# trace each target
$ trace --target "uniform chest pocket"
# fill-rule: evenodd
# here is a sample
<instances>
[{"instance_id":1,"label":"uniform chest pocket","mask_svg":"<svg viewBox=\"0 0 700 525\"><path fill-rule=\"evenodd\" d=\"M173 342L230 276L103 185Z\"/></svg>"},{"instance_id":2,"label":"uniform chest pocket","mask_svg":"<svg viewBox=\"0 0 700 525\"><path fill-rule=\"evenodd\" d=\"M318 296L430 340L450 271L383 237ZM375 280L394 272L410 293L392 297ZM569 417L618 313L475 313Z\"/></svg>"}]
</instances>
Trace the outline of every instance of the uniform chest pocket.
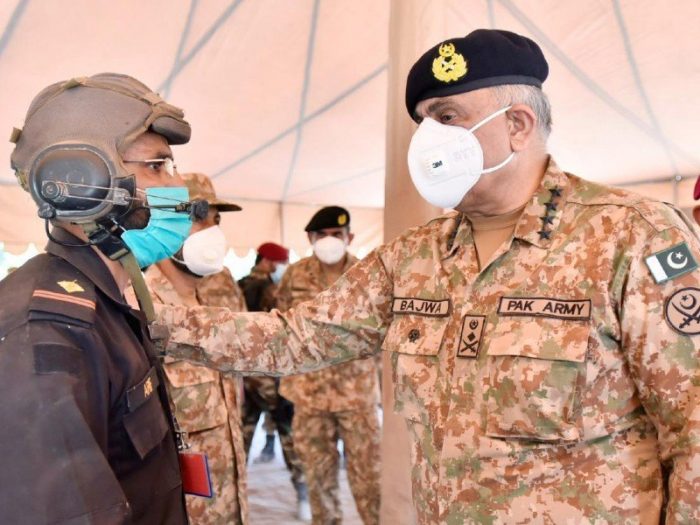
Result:
<instances>
[{"instance_id":1,"label":"uniform chest pocket","mask_svg":"<svg viewBox=\"0 0 700 525\"><path fill-rule=\"evenodd\" d=\"M147 454L162 442L168 430L168 423L157 391L159 384L155 368L151 368L145 378L139 383L127 391L127 401L129 412L123 418L123 423L130 440L136 451L141 459L146 458Z\"/></svg>"},{"instance_id":2,"label":"uniform chest pocket","mask_svg":"<svg viewBox=\"0 0 700 525\"><path fill-rule=\"evenodd\" d=\"M443 341L448 319L413 315L396 315L385 337L383 349L391 353L391 358L395 399L394 411L405 418L428 426L430 409L429 400L436 398L435 391L437 386L438 356Z\"/></svg>"},{"instance_id":3,"label":"uniform chest pocket","mask_svg":"<svg viewBox=\"0 0 700 525\"><path fill-rule=\"evenodd\" d=\"M491 437L531 439L542 441L577 441L582 434L581 411L581 393L586 384L585 368L590 328L588 322L556 319L517 319L501 317L489 341L487 348L484 379L485 433Z\"/></svg>"},{"instance_id":4,"label":"uniform chest pocket","mask_svg":"<svg viewBox=\"0 0 700 525\"><path fill-rule=\"evenodd\" d=\"M182 429L191 433L213 428L225 423L227 419L227 410L221 384L219 373L206 367L195 365L185 361L176 361L164 364L164 369L168 383L168 390L175 408L175 414Z\"/></svg>"}]
</instances>

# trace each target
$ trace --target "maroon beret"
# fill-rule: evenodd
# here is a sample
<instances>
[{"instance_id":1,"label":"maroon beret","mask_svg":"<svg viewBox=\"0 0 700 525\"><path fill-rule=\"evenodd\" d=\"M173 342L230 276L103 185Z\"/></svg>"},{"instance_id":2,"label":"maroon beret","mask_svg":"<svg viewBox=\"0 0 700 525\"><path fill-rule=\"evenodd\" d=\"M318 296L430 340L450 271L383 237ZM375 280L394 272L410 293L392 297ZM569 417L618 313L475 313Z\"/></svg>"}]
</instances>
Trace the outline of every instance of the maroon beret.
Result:
<instances>
[{"instance_id":1,"label":"maroon beret","mask_svg":"<svg viewBox=\"0 0 700 525\"><path fill-rule=\"evenodd\" d=\"M282 246L272 242L268 242L260 245L257 249L258 255L269 260L276 262L287 262L289 257L289 250Z\"/></svg>"}]
</instances>

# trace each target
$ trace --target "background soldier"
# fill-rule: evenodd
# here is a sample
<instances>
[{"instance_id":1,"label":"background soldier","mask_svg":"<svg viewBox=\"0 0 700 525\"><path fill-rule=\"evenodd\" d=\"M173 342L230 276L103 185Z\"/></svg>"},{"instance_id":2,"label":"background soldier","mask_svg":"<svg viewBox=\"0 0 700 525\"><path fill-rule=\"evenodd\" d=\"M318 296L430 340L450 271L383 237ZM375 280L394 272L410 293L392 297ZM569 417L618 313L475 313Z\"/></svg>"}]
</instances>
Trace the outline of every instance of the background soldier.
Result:
<instances>
[{"instance_id":1,"label":"background soldier","mask_svg":"<svg viewBox=\"0 0 700 525\"><path fill-rule=\"evenodd\" d=\"M201 452L207 455L214 496L210 498L193 495L186 495L187 511L192 524L248 524L245 457L240 420L239 403L241 384L240 377L228 374L221 374L211 369L167 357L164 366L167 387L174 405L174 413L182 430L187 432L187 440L191 447L190 452ZM236 311L246 311L242 293L223 262L228 249L225 237L219 226L221 219L220 213L240 210L240 206L217 199L211 180L206 175L194 173L182 176L189 190L190 198L206 200L209 204L208 215L194 222L189 236L178 253L151 266L146 273L146 281L155 301L162 304L220 306Z\"/></svg>"},{"instance_id":2,"label":"background soldier","mask_svg":"<svg viewBox=\"0 0 700 525\"><path fill-rule=\"evenodd\" d=\"M35 257L0 282L0 440L6 452L0 471L0 523L113 523L166 524L187 523L173 427L162 375L142 314L130 309L121 295L130 281L144 285L139 268L176 253L192 225L188 213L173 213L176 205L189 209L187 189L173 169L171 145L189 142L190 128L181 110L169 105L139 81L127 76L108 73L53 84L42 91L31 103L23 131L15 130L11 163L22 186L30 192L47 224L49 240L45 253Z\"/></svg>"},{"instance_id":3,"label":"background soldier","mask_svg":"<svg viewBox=\"0 0 700 525\"><path fill-rule=\"evenodd\" d=\"M295 447L301 458L309 487L313 524L341 523L342 515L338 492L339 461L338 438L343 440L348 479L360 516L365 524L377 524L379 517L380 432L376 409L378 394L376 365L372 358L347 363L311 373L281 378L280 392L294 403L295 413L293 424ZM305 229L313 248L314 254L290 266L283 276L278 293L278 308L285 310L301 302L312 298L333 284L357 259L347 252L347 247L353 238L350 228L350 213L343 208L333 206L320 209L311 219Z\"/></svg>"},{"instance_id":4,"label":"background soldier","mask_svg":"<svg viewBox=\"0 0 700 525\"><path fill-rule=\"evenodd\" d=\"M274 459L274 429L278 430L285 463L291 474L291 479L297 495L297 518L305 522L311 519L307 488L300 459L294 448L292 425L294 410L293 404L279 394L279 379L266 376L251 376L244 378L243 428L246 453L249 453L255 430L261 413L265 413L265 421L263 427L266 432L266 444L256 462L267 462ZM269 311L275 308L277 299L277 286L288 265L289 253L288 249L275 243L268 242L258 246L255 264L250 274L239 281L244 294L249 311Z\"/></svg>"},{"instance_id":5,"label":"background soldier","mask_svg":"<svg viewBox=\"0 0 700 525\"><path fill-rule=\"evenodd\" d=\"M534 41L508 31L481 30L441 43L426 52L412 68L407 81L406 108L420 124L409 147L409 166L416 189L432 204L458 210L409 231L373 252L345 273L331 289L285 313L259 314L242 318L230 312L171 310L162 314L176 327L171 343L178 353L226 369L298 372L373 354L381 348L390 353L394 379L395 408L406 420L412 445L414 503L420 523L645 523L700 523L697 488L700 484L700 242L684 215L666 204L584 180L561 170L546 151L551 124L550 106L540 87L548 75L548 64Z\"/></svg>"}]
</instances>

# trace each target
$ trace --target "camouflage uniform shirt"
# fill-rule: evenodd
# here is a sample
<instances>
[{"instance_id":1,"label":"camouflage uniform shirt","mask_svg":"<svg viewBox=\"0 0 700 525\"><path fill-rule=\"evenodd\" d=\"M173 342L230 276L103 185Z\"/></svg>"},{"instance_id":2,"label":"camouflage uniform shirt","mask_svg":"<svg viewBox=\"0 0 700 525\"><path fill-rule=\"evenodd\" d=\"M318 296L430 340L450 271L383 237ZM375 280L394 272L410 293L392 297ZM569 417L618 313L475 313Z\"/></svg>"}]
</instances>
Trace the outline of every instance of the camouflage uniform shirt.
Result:
<instances>
[{"instance_id":1,"label":"camouflage uniform shirt","mask_svg":"<svg viewBox=\"0 0 700 525\"><path fill-rule=\"evenodd\" d=\"M281 380L280 393L286 398L293 402L297 411L311 412L315 411L334 412L359 409L376 404L378 391L376 366L373 359L356 360L304 374L285 377ZM277 305L280 310L285 310L302 302L313 298L332 284L327 278L317 257L313 256L301 260L289 267L281 280L277 294ZM343 272L350 268L358 259L347 253Z\"/></svg>"},{"instance_id":2,"label":"camouflage uniform shirt","mask_svg":"<svg viewBox=\"0 0 700 525\"><path fill-rule=\"evenodd\" d=\"M414 502L421 523L658 523L665 509L667 523L700 523L700 315L700 271L696 269L657 284L645 259L659 257L672 247L674 266L688 265L688 256L700 261L700 248L695 232L672 207L625 192L591 183L563 172L551 160L539 186L515 227L514 235L479 271L470 224L455 212L413 229L367 256L320 296L285 313L243 314L203 309L170 309L160 314L176 327L172 335L179 355L226 369L272 371L283 375L373 354L381 348L392 356L396 409L406 420L412 440ZM668 474L668 501L664 503L664 474Z\"/></svg>"},{"instance_id":3,"label":"camouflage uniform shirt","mask_svg":"<svg viewBox=\"0 0 700 525\"><path fill-rule=\"evenodd\" d=\"M192 440L203 441L197 448L208 453L214 487L219 489L221 502L213 507L210 501L197 496L188 496L186 500L191 523L213 524L218 523L248 523L246 476L246 455L243 442L240 411L241 377L221 374L213 369L166 357L164 369L176 417L181 428L191 434ZM226 307L234 311L246 311L245 303L241 292L228 270L199 279L196 288L197 301L202 305ZM146 273L146 282L155 302L176 305L183 304L178 292L154 264ZM227 472L218 476L222 479L216 479L219 472ZM214 443L223 437L224 442ZM218 465L224 461L229 465ZM220 429L213 434L214 428Z\"/></svg>"}]
</instances>

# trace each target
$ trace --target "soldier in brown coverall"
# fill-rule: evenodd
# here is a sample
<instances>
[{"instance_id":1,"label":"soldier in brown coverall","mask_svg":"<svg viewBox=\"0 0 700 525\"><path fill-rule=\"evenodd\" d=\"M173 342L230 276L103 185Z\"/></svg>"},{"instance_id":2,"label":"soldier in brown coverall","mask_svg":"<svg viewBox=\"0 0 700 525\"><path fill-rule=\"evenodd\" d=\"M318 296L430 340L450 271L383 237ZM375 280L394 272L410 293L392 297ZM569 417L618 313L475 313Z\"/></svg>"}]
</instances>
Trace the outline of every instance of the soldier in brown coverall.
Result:
<instances>
[{"instance_id":1,"label":"soldier in brown coverall","mask_svg":"<svg viewBox=\"0 0 700 525\"><path fill-rule=\"evenodd\" d=\"M192 495L186 495L187 512L191 523L205 525L248 524L245 456L240 419L241 378L230 374L223 374L209 368L166 357L164 365L166 384L174 405L174 413L182 430L186 431L191 452L204 452L208 459L214 495L211 499ZM221 306L236 311L245 311L246 307L242 292L222 262L228 248L219 226L221 212L240 210L237 205L220 200L216 196L210 179L202 174L184 174L183 178L189 190L191 199L206 199L209 203L208 216L193 223L190 236L181 250L173 258L160 261L146 271L146 281L155 302L163 304Z\"/></svg>"},{"instance_id":2,"label":"soldier in brown coverall","mask_svg":"<svg viewBox=\"0 0 700 525\"><path fill-rule=\"evenodd\" d=\"M535 41L508 31L479 30L432 47L414 64L407 81L406 104L409 115L421 123L409 147L409 165L415 186L427 201L456 210L408 231L371 253L347 271L330 289L284 313L237 314L220 309L167 309L159 313L174 328L170 345L177 355L224 369L297 373L389 351L394 379L395 409L406 421L412 446L413 500L421 524L637 523L646 525L700 523L700 243L696 227L680 212L667 204L582 179L562 170L546 151L552 113L541 87L549 72L546 60Z\"/></svg>"},{"instance_id":3,"label":"soldier in brown coverall","mask_svg":"<svg viewBox=\"0 0 700 525\"><path fill-rule=\"evenodd\" d=\"M32 100L22 130L14 129L11 163L19 182L37 203L50 241L45 250L0 282L0 441L4 451L0 471L0 524L88 524L175 525L187 523L174 428L162 372L150 334L159 335L143 314L128 307L122 293L130 282L145 292L140 267L174 254L184 242L191 225L187 189L172 168L172 146L189 142L190 128L181 110L167 103L141 82L123 74L105 73L53 83Z\"/></svg>"},{"instance_id":4,"label":"soldier in brown coverall","mask_svg":"<svg viewBox=\"0 0 700 525\"><path fill-rule=\"evenodd\" d=\"M338 438L343 439L348 479L360 515L366 525L378 524L380 495L379 490L380 457L379 450L380 432L376 409L378 391L376 365L374 359L361 359L310 373L281 378L280 393L294 403L293 435L295 448L301 457L308 483L313 524L336 524L342 521L342 512L338 495L339 455L337 448ZM353 236L350 232L350 216L346 209L333 206L319 210L311 219L305 229L314 249L314 254L290 266L282 278L278 292L278 308L285 310L314 297L334 283L357 259L345 251Z\"/></svg>"}]
</instances>

